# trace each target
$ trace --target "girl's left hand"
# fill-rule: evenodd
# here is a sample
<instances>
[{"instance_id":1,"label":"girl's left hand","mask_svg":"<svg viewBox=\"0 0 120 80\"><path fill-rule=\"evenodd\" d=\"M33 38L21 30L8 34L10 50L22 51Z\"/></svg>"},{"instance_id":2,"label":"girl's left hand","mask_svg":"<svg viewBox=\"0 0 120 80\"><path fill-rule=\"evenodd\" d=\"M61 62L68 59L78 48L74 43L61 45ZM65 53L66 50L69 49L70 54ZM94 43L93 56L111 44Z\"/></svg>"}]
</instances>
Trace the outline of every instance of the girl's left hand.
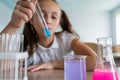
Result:
<instances>
[{"instance_id":1,"label":"girl's left hand","mask_svg":"<svg viewBox=\"0 0 120 80\"><path fill-rule=\"evenodd\" d=\"M48 63L39 64L31 66L28 67L27 70L33 72L45 69L53 69L53 65L52 62L46 62Z\"/></svg>"}]
</instances>

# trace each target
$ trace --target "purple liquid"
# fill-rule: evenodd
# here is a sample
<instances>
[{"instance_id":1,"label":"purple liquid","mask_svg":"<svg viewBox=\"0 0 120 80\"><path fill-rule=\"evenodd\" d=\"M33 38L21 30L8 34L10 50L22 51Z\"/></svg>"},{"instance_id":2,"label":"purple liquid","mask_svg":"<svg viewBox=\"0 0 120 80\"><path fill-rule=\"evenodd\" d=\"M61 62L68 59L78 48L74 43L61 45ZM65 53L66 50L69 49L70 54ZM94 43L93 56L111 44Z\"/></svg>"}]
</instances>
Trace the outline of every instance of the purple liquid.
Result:
<instances>
[{"instance_id":1,"label":"purple liquid","mask_svg":"<svg viewBox=\"0 0 120 80\"><path fill-rule=\"evenodd\" d=\"M86 67L85 60L65 60L65 64L64 62L65 66L65 80L86 80Z\"/></svg>"}]
</instances>

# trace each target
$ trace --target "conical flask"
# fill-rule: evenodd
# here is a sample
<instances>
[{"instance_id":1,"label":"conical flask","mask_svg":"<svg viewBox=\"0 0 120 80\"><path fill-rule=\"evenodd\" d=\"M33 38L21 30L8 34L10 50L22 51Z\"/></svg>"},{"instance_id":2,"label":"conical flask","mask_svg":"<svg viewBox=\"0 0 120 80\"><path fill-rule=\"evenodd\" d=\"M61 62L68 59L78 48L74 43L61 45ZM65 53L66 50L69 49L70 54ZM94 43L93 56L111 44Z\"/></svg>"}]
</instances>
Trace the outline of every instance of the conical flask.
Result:
<instances>
[{"instance_id":1,"label":"conical flask","mask_svg":"<svg viewBox=\"0 0 120 80\"><path fill-rule=\"evenodd\" d=\"M96 65L94 70L92 79L95 80L119 80L119 78L116 66L113 58L112 51L112 38L105 37L107 38L97 38L97 48L98 48L97 52L97 56Z\"/></svg>"}]
</instances>

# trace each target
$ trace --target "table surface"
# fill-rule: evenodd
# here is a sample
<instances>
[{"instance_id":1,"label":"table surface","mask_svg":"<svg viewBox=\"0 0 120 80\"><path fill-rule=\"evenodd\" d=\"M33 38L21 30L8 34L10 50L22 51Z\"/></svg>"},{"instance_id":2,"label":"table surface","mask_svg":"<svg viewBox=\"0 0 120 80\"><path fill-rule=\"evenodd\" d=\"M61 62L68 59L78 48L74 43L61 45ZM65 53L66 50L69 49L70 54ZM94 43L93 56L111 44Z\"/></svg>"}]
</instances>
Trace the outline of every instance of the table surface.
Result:
<instances>
[{"instance_id":1,"label":"table surface","mask_svg":"<svg viewBox=\"0 0 120 80\"><path fill-rule=\"evenodd\" d=\"M52 70L42 70L35 72L28 72L28 80L64 80L64 70L61 70L56 69ZM116 65L118 68L119 74L120 76L120 58L115 58ZM92 80L92 77L93 71L87 71L87 80Z\"/></svg>"},{"instance_id":2,"label":"table surface","mask_svg":"<svg viewBox=\"0 0 120 80\"><path fill-rule=\"evenodd\" d=\"M52 70L43 70L35 72L28 72L28 80L64 80L64 70L59 70L56 69ZM92 75L93 71L87 71L87 80L92 80Z\"/></svg>"}]
</instances>

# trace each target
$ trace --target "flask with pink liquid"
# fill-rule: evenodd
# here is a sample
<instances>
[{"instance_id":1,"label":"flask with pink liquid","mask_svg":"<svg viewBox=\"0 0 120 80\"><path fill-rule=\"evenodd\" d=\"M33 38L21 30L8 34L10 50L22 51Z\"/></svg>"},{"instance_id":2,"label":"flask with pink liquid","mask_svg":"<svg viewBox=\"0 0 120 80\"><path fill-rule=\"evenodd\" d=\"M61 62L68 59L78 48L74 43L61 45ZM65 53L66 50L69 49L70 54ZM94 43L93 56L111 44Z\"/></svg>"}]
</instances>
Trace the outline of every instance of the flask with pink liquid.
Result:
<instances>
[{"instance_id":1,"label":"flask with pink liquid","mask_svg":"<svg viewBox=\"0 0 120 80\"><path fill-rule=\"evenodd\" d=\"M98 38L97 41L97 49L98 47L97 56L96 65L94 70L92 80L119 80L119 78L116 66L113 58L112 51L112 39L110 38L104 37L106 38Z\"/></svg>"}]
</instances>

